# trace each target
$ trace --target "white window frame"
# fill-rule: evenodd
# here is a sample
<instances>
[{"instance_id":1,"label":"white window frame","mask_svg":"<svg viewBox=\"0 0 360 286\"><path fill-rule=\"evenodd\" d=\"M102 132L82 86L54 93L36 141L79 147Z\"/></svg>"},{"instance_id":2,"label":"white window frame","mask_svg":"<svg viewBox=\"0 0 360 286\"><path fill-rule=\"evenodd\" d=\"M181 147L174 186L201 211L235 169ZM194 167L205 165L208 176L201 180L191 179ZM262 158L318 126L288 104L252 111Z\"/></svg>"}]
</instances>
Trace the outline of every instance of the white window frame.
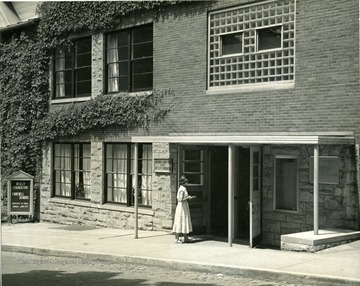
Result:
<instances>
[{"instance_id":1,"label":"white window frame","mask_svg":"<svg viewBox=\"0 0 360 286\"><path fill-rule=\"evenodd\" d=\"M278 51L283 49L283 26L282 24L280 25L273 25L261 27L256 29L256 39L255 37L256 43L255 41L256 48L256 52L259 53L265 53L274 51ZM269 49L259 50L259 30L262 30L267 29L273 27L278 27L280 26L281 28L281 45L279 48Z\"/></svg>"},{"instance_id":2,"label":"white window frame","mask_svg":"<svg viewBox=\"0 0 360 286\"><path fill-rule=\"evenodd\" d=\"M274 157L273 186L273 211L280 212L296 214L299 213L299 163L298 156L294 155L275 155ZM296 160L297 165L296 170L296 187L295 185L296 193L296 210L291 210L281 209L277 208L276 202L277 197L276 182L276 174L277 176L276 169L276 163L278 159L292 159Z\"/></svg>"},{"instance_id":3,"label":"white window frame","mask_svg":"<svg viewBox=\"0 0 360 286\"><path fill-rule=\"evenodd\" d=\"M277 88L293 88L295 80L295 54L296 8L296 0L270 0L262 2L243 5L209 12L208 17L208 55L207 94L223 92L235 92L241 89L258 88L262 89ZM281 48L258 51L257 42L257 30L273 26L281 26L282 32L281 36L282 40L281 44ZM222 55L222 47L221 36L232 33L242 33L242 54Z\"/></svg>"},{"instance_id":4,"label":"white window frame","mask_svg":"<svg viewBox=\"0 0 360 286\"><path fill-rule=\"evenodd\" d=\"M220 39L220 51L221 57L231 57L239 55L242 55L244 52L244 40L243 31L235 31L237 32L224 33L219 35ZM223 52L223 36L233 35L234 34L240 34L241 36L241 53L237 53L224 55Z\"/></svg>"},{"instance_id":5,"label":"white window frame","mask_svg":"<svg viewBox=\"0 0 360 286\"><path fill-rule=\"evenodd\" d=\"M189 179L186 175L197 174L200 176L200 183L195 183L190 180L189 180L188 185L191 186L203 186L204 184L204 150L198 149L200 150L195 150L200 152L200 160L185 160L185 152L190 150L186 149L183 149L182 152L182 164L181 168L182 174L183 174ZM200 172L186 172L185 169L185 164L188 163L193 163L195 162L199 162L200 166Z\"/></svg>"}]
</instances>

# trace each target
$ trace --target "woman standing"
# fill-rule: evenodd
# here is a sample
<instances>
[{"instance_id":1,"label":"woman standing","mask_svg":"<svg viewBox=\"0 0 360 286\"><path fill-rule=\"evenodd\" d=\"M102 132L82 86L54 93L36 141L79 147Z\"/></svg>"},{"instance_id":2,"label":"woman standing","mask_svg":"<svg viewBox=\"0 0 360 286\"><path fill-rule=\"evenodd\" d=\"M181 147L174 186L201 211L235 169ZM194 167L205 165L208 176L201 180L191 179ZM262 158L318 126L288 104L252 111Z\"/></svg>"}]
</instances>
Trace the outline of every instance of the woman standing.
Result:
<instances>
[{"instance_id":1,"label":"woman standing","mask_svg":"<svg viewBox=\"0 0 360 286\"><path fill-rule=\"evenodd\" d=\"M173 228L173 232L175 232L175 243L189 242L192 240L188 238L188 233L192 232L192 226L188 200L195 198L195 196L189 196L186 187L188 183L188 179L184 176L181 176L179 183L180 185L177 193L177 197L178 203L176 209L174 223ZM179 237L182 233L184 237L184 241L181 241Z\"/></svg>"}]
</instances>

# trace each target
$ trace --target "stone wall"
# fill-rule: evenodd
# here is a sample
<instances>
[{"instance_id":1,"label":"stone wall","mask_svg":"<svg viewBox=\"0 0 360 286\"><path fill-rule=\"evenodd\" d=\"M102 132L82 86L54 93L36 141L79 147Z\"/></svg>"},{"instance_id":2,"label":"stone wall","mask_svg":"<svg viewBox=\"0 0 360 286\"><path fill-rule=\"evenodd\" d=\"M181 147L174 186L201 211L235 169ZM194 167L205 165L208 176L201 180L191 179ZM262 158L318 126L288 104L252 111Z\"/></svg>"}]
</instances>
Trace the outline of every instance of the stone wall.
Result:
<instances>
[{"instance_id":1,"label":"stone wall","mask_svg":"<svg viewBox=\"0 0 360 286\"><path fill-rule=\"evenodd\" d=\"M66 198L54 197L53 194L51 173L52 167L52 144L45 145L43 149L43 169L41 181L40 220L50 222L64 224L79 224L100 227L106 227L128 229L134 229L134 207L128 207L123 205L107 204L104 201L103 164L103 142L99 141L91 141L91 192L89 201L81 200L73 200ZM139 229L152 230L171 230L174 210L176 206L176 183L177 149L175 145L165 143L153 144L153 158L173 158L174 168L172 173L153 173L153 200L151 208L139 207L138 211L139 215L139 219L138 223Z\"/></svg>"},{"instance_id":2,"label":"stone wall","mask_svg":"<svg viewBox=\"0 0 360 286\"><path fill-rule=\"evenodd\" d=\"M263 189L262 222L263 227L262 238L262 242L267 245L280 245L280 235L311 230L313 229L313 185L310 181L310 157L313 156L313 146L265 146L263 150ZM353 146L324 146L320 145L320 156L337 156L340 158L339 179L339 184L319 184L319 228L339 228L352 229L356 230L358 227L358 210L359 206L356 179L356 173L355 150ZM296 213L274 210L273 204L274 196L274 155L295 155L298 159L298 192L299 208Z\"/></svg>"}]
</instances>

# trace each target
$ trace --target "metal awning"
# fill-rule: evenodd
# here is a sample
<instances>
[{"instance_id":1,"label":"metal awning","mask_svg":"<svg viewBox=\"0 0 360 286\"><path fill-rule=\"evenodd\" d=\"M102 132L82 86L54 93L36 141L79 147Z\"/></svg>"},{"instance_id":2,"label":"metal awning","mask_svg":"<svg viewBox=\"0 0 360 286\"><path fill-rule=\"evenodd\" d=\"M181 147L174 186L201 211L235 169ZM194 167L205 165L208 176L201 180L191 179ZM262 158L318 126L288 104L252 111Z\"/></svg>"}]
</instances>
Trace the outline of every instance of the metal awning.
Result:
<instances>
[{"instance_id":1,"label":"metal awning","mask_svg":"<svg viewBox=\"0 0 360 286\"><path fill-rule=\"evenodd\" d=\"M271 134L270 133L266 134L262 133L257 134L253 133L249 134L230 134L226 133L210 134L189 133L185 134L172 134L165 136L134 136L131 138L131 142L138 143L171 143L194 144L287 144L297 145L300 144L321 144L332 145L336 144L353 145L355 142L355 138L352 132L329 132L318 134L310 133L293 133L279 134L275 133Z\"/></svg>"}]
</instances>

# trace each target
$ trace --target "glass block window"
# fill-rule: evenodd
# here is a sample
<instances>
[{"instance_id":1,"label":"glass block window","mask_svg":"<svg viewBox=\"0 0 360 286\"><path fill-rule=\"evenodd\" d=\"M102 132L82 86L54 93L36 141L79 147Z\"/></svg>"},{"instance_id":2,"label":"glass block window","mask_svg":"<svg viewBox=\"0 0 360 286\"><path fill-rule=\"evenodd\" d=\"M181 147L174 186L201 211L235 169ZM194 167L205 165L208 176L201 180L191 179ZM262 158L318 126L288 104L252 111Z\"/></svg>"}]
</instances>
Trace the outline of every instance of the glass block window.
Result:
<instances>
[{"instance_id":1,"label":"glass block window","mask_svg":"<svg viewBox=\"0 0 360 286\"><path fill-rule=\"evenodd\" d=\"M235 86L258 83L280 81L294 81L295 26L295 0L280 0L278 1L269 1L245 6L241 6L209 13L208 74L208 87L210 88Z\"/></svg>"}]
</instances>

